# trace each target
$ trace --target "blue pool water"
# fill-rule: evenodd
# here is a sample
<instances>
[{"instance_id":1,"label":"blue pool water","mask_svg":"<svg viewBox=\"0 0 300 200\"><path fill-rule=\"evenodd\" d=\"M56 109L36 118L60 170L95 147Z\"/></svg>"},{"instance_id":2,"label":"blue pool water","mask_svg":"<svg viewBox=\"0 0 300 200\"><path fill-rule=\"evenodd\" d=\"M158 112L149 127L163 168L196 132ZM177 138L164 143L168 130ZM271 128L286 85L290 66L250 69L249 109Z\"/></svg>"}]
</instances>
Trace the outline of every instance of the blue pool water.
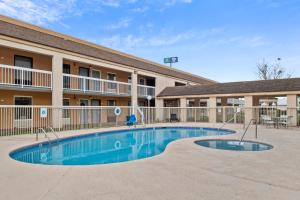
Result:
<instances>
[{"instance_id":1,"label":"blue pool water","mask_svg":"<svg viewBox=\"0 0 300 200\"><path fill-rule=\"evenodd\" d=\"M58 142L53 141L52 144L44 143L18 149L10 153L11 157L16 160L28 163L44 164L51 165L85 165L102 164L122 162L133 160L141 159L157 155L163 152L168 144L173 141L178 139L196 137L225 135L234 133L233 131L227 130L222 130L206 128L170 127L168 128L158 128L136 129L99 133L63 139Z\"/></svg>"},{"instance_id":2,"label":"blue pool water","mask_svg":"<svg viewBox=\"0 0 300 200\"><path fill-rule=\"evenodd\" d=\"M249 141L245 141L241 142L237 140L200 140L195 142L198 145L210 148L225 150L242 151L260 151L269 150L273 148L273 146L268 144L261 143Z\"/></svg>"}]
</instances>

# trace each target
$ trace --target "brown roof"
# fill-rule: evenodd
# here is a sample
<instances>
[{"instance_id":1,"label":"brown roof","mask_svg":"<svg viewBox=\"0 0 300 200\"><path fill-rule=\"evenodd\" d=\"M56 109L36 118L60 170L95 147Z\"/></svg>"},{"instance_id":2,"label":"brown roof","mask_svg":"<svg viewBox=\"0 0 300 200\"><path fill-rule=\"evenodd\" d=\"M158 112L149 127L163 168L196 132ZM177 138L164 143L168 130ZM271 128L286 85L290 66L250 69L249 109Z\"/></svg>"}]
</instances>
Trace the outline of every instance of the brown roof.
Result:
<instances>
[{"instance_id":1,"label":"brown roof","mask_svg":"<svg viewBox=\"0 0 300 200\"><path fill-rule=\"evenodd\" d=\"M270 92L293 91L300 91L300 78L292 78L290 79L264 80L258 81L233 82L225 83L221 83L206 85L187 86L173 87L168 87L163 90L157 97L180 96L204 95L221 94L227 94L250 93Z\"/></svg>"},{"instance_id":2,"label":"brown roof","mask_svg":"<svg viewBox=\"0 0 300 200\"><path fill-rule=\"evenodd\" d=\"M140 58L114 50L69 36L58 33L16 20L0 15L0 35L3 35L27 41L48 46L51 47L76 53L100 59L144 70L158 73L181 79L188 81L197 83L202 84L206 84L216 82L196 75L172 68Z\"/></svg>"}]
</instances>

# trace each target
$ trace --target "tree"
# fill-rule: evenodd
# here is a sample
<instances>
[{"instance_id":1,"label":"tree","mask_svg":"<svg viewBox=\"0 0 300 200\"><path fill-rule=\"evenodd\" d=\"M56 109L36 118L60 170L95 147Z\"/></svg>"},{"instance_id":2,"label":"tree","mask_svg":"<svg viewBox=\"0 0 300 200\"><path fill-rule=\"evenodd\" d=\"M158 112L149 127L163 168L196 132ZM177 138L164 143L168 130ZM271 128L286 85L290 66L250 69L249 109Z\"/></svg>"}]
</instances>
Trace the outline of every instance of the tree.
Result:
<instances>
[{"instance_id":1,"label":"tree","mask_svg":"<svg viewBox=\"0 0 300 200\"><path fill-rule=\"evenodd\" d=\"M291 78L292 75L286 72L286 69L282 67L280 62L281 60L282 59L278 58L276 63L275 64L271 64L267 63L263 58L262 62L261 62L257 64L257 68L258 72L257 72L259 79L265 80L276 79Z\"/></svg>"}]
</instances>

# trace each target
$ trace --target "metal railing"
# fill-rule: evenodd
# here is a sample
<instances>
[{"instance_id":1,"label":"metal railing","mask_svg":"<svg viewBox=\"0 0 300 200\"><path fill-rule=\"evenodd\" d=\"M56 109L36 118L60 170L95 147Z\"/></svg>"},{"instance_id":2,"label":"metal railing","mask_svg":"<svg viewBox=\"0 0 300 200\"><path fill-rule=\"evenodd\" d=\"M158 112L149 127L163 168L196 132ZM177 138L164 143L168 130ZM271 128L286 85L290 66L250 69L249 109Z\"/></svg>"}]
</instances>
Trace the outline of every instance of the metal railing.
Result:
<instances>
[{"instance_id":1,"label":"metal railing","mask_svg":"<svg viewBox=\"0 0 300 200\"><path fill-rule=\"evenodd\" d=\"M242 135L241 140L240 138L240 143L243 141L246 134L249 129L249 127L253 124L251 123L255 123L255 137L257 140L258 136L258 125L257 127L258 124L256 119L251 119L246 128L243 134Z\"/></svg>"},{"instance_id":2,"label":"metal railing","mask_svg":"<svg viewBox=\"0 0 300 200\"><path fill-rule=\"evenodd\" d=\"M67 91L74 91L86 93L88 92L97 93L108 94L113 95L130 96L131 94L131 84L129 83L114 81L107 80L81 76L68 74L63 74L63 89Z\"/></svg>"},{"instance_id":3,"label":"metal railing","mask_svg":"<svg viewBox=\"0 0 300 200\"><path fill-rule=\"evenodd\" d=\"M151 86L143 85L138 85L138 96L140 97L144 97L146 98L147 96L151 96L152 98L155 97L155 87Z\"/></svg>"},{"instance_id":4,"label":"metal railing","mask_svg":"<svg viewBox=\"0 0 300 200\"><path fill-rule=\"evenodd\" d=\"M118 116L115 115L115 106L103 106L99 107L85 106L66 106L62 107L42 106L18 106L0 105L0 136L4 136L35 133L41 128L47 130L48 127L52 127L54 132L69 130L76 130L96 128L121 126L125 126L126 117L133 113L137 108L129 107L127 106L121 107L121 114ZM145 124L165 123L176 122L191 122L195 123L204 122L214 122L218 114L218 108L200 107L190 107L186 108L174 107L140 107L143 117L136 111L138 122L139 125L144 121ZM299 113L300 108L279 108L281 109L271 108L253 107L251 108L242 108L240 111L244 113L242 121L248 124L250 119L255 119L259 125L261 122L261 115L265 115L267 114L274 117L280 117L280 115L284 115L293 116L293 121L300 126L299 122L300 118ZM229 113L223 116L224 120L232 117L232 113ZM239 120L231 120L236 124L240 124Z\"/></svg>"},{"instance_id":5,"label":"metal railing","mask_svg":"<svg viewBox=\"0 0 300 200\"><path fill-rule=\"evenodd\" d=\"M31 87L33 88L37 88L52 89L52 72L43 70L33 69L21 67L5 65L4 64L0 64L0 84L6 86L14 87L27 88Z\"/></svg>"}]
</instances>

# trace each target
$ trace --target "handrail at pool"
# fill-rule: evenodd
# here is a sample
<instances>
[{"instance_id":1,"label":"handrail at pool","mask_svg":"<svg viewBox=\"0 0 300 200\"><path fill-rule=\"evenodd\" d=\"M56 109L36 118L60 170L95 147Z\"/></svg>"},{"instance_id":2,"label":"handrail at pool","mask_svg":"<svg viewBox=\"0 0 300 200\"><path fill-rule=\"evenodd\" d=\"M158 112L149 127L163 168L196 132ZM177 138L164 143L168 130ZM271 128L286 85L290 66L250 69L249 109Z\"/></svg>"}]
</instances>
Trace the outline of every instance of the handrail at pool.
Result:
<instances>
[{"instance_id":1,"label":"handrail at pool","mask_svg":"<svg viewBox=\"0 0 300 200\"><path fill-rule=\"evenodd\" d=\"M257 121L256 119L251 119L248 125L247 125L246 129L243 134L240 140L240 144L242 142L249 128L253 121L254 122L255 122L256 127L255 128L255 136L256 140L258 136L257 134L258 130Z\"/></svg>"}]
</instances>

